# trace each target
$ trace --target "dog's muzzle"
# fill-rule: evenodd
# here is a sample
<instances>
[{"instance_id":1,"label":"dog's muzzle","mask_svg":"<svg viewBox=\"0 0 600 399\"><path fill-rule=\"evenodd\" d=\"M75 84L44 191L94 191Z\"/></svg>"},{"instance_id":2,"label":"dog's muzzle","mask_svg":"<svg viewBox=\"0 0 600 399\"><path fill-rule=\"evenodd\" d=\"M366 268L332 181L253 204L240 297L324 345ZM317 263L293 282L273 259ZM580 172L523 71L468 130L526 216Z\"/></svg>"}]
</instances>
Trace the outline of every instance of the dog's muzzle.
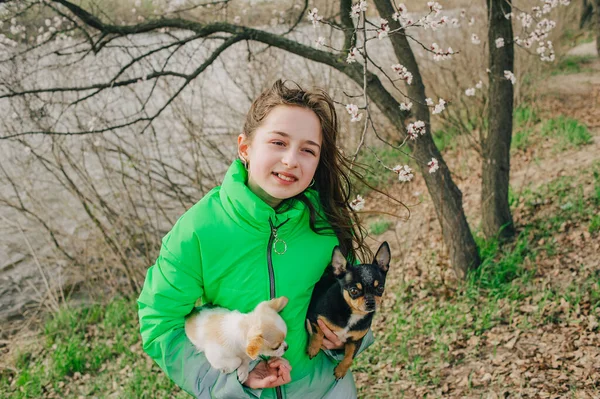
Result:
<instances>
[{"instance_id":1,"label":"dog's muzzle","mask_svg":"<svg viewBox=\"0 0 600 399\"><path fill-rule=\"evenodd\" d=\"M376 307L376 302L374 298L372 297L368 297L366 298L365 299L365 310L370 312L375 311Z\"/></svg>"}]
</instances>

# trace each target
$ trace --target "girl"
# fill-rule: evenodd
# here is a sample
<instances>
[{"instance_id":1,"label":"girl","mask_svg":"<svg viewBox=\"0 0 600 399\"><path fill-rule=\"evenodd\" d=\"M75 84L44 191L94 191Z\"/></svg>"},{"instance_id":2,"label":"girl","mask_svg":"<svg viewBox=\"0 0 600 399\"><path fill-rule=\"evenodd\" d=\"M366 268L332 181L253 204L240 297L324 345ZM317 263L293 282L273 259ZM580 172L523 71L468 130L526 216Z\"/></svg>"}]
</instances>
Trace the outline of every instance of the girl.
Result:
<instances>
[{"instance_id":1,"label":"girl","mask_svg":"<svg viewBox=\"0 0 600 399\"><path fill-rule=\"evenodd\" d=\"M348 206L351 192L348 165L336 146L337 118L332 99L323 91L304 91L299 86L291 88L278 81L254 101L246 118L243 132L238 138L239 159L230 166L221 186L215 188L184 214L164 238L158 260L149 270L138 302L143 347L173 381L190 394L200 398L356 398L356 390L351 372L336 382L333 372L337 360L344 356L339 350L343 345L331 331L321 324L326 336L321 352L311 361L306 354L307 338L305 319L313 288L330 261L334 246L339 245L352 263L371 256L355 215ZM255 363L244 386L239 382L236 373L224 374L210 367L203 353L198 354L184 333L184 317L192 311L198 298L205 304L211 304L247 313L260 302L277 296L286 296L290 301L281 314L287 324L289 348L283 359L260 360ZM359 351L372 343L372 336L369 332Z\"/></svg>"}]
</instances>

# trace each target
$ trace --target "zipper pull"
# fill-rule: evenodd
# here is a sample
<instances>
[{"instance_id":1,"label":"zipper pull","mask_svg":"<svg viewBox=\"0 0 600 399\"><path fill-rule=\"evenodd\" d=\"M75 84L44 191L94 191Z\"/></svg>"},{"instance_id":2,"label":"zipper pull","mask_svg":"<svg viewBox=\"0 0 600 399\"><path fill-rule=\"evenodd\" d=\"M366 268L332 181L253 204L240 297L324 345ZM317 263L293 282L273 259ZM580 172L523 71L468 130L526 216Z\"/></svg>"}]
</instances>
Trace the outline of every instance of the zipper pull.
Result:
<instances>
[{"instance_id":1,"label":"zipper pull","mask_svg":"<svg viewBox=\"0 0 600 399\"><path fill-rule=\"evenodd\" d=\"M277 229L274 227L272 227L272 234L274 238L273 245L272 247L275 253L279 255L283 255L287 250L287 243L283 240L279 239L277 235Z\"/></svg>"}]
</instances>

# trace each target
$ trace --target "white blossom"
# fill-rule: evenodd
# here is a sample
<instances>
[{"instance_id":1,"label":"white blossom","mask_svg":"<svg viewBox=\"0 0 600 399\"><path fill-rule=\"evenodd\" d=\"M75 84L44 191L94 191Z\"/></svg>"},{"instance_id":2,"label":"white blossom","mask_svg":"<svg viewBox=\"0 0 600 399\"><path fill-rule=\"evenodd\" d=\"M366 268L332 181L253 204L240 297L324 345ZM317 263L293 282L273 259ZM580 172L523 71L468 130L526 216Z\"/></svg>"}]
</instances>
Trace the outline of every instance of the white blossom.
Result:
<instances>
[{"instance_id":1,"label":"white blossom","mask_svg":"<svg viewBox=\"0 0 600 399\"><path fill-rule=\"evenodd\" d=\"M496 48L500 48L505 46L504 38L497 38L495 41Z\"/></svg>"},{"instance_id":2,"label":"white blossom","mask_svg":"<svg viewBox=\"0 0 600 399\"><path fill-rule=\"evenodd\" d=\"M504 77L508 80L510 80L513 85L516 83L516 78L512 71L505 70L504 73Z\"/></svg>"},{"instance_id":3,"label":"white blossom","mask_svg":"<svg viewBox=\"0 0 600 399\"><path fill-rule=\"evenodd\" d=\"M419 120L413 123L410 123L407 128L407 133L412 140L416 139L417 138L419 134L424 135L426 132L425 124L424 122Z\"/></svg>"},{"instance_id":4,"label":"white blossom","mask_svg":"<svg viewBox=\"0 0 600 399\"><path fill-rule=\"evenodd\" d=\"M352 63L356 62L356 54L358 51L359 50L355 47L353 47L349 52L346 61L348 63Z\"/></svg>"},{"instance_id":5,"label":"white blossom","mask_svg":"<svg viewBox=\"0 0 600 399\"><path fill-rule=\"evenodd\" d=\"M359 113L359 109L357 105L353 104L347 104L346 107L347 112L351 115L351 122L357 122L361 120L362 119L362 115L363 114Z\"/></svg>"},{"instance_id":6,"label":"white blossom","mask_svg":"<svg viewBox=\"0 0 600 399\"><path fill-rule=\"evenodd\" d=\"M481 42L478 36L479 35L473 34L472 34L471 38L471 42L476 45L479 45Z\"/></svg>"},{"instance_id":7,"label":"white blossom","mask_svg":"<svg viewBox=\"0 0 600 399\"><path fill-rule=\"evenodd\" d=\"M241 21L241 17L239 16L235 16L233 20L234 24L239 24Z\"/></svg>"},{"instance_id":8,"label":"white blossom","mask_svg":"<svg viewBox=\"0 0 600 399\"><path fill-rule=\"evenodd\" d=\"M393 168L394 172L398 173L399 177L399 180L403 182L408 182L412 180L414 176L412 172L412 169L407 165L398 165Z\"/></svg>"},{"instance_id":9,"label":"white blossom","mask_svg":"<svg viewBox=\"0 0 600 399\"><path fill-rule=\"evenodd\" d=\"M481 89L483 84L481 80L475 85L476 90L477 89Z\"/></svg>"},{"instance_id":10,"label":"white blossom","mask_svg":"<svg viewBox=\"0 0 600 399\"><path fill-rule=\"evenodd\" d=\"M469 88L465 90L465 95L468 96L474 96L475 94L475 88Z\"/></svg>"},{"instance_id":11,"label":"white blossom","mask_svg":"<svg viewBox=\"0 0 600 399\"><path fill-rule=\"evenodd\" d=\"M431 174L435 172L439 169L439 163L436 158L432 158L432 160L427 164L429 168L429 173Z\"/></svg>"},{"instance_id":12,"label":"white blossom","mask_svg":"<svg viewBox=\"0 0 600 399\"><path fill-rule=\"evenodd\" d=\"M518 19L520 20L521 24L524 28L529 28L533 20L532 16L530 14L524 13L520 13Z\"/></svg>"},{"instance_id":13,"label":"white blossom","mask_svg":"<svg viewBox=\"0 0 600 399\"><path fill-rule=\"evenodd\" d=\"M318 15L318 9L316 8L314 8L308 12L308 18L312 23L315 28L317 27L319 22L322 21L323 17Z\"/></svg>"},{"instance_id":14,"label":"white blossom","mask_svg":"<svg viewBox=\"0 0 600 399\"><path fill-rule=\"evenodd\" d=\"M401 3L397 8L397 11L392 15L392 19L396 21L400 21L403 22L403 21L407 16L407 8L405 4Z\"/></svg>"},{"instance_id":15,"label":"white blossom","mask_svg":"<svg viewBox=\"0 0 600 399\"><path fill-rule=\"evenodd\" d=\"M436 104L432 112L432 114L438 114L442 112L445 108L446 101L441 98L440 97L438 104Z\"/></svg>"},{"instance_id":16,"label":"white blossom","mask_svg":"<svg viewBox=\"0 0 600 399\"><path fill-rule=\"evenodd\" d=\"M404 102L400 103L400 107L401 111L408 111L412 108L413 104L412 102L408 101L409 102Z\"/></svg>"},{"instance_id":17,"label":"white blossom","mask_svg":"<svg viewBox=\"0 0 600 399\"><path fill-rule=\"evenodd\" d=\"M396 72L397 72L401 79L405 80L409 86L412 82L413 77L412 73L407 70L407 68L400 64L395 64L390 67Z\"/></svg>"},{"instance_id":18,"label":"white blossom","mask_svg":"<svg viewBox=\"0 0 600 399\"><path fill-rule=\"evenodd\" d=\"M430 47L431 51L434 53L433 57L434 61L446 60L451 59L451 57L454 52L452 48L450 47L449 46L447 50L443 50L437 43L433 43Z\"/></svg>"},{"instance_id":19,"label":"white blossom","mask_svg":"<svg viewBox=\"0 0 600 399\"><path fill-rule=\"evenodd\" d=\"M547 62L551 62L555 60L555 55L552 42L550 41L545 42L547 43L540 42L540 44L538 48L537 47L537 52L540 56L540 60Z\"/></svg>"},{"instance_id":20,"label":"white blossom","mask_svg":"<svg viewBox=\"0 0 600 399\"><path fill-rule=\"evenodd\" d=\"M390 29L388 22L386 19L381 18L380 21L380 27L377 31L377 36L380 40L388 36Z\"/></svg>"},{"instance_id":21,"label":"white blossom","mask_svg":"<svg viewBox=\"0 0 600 399\"><path fill-rule=\"evenodd\" d=\"M352 209L355 211L359 211L363 209L365 204L365 201L362 196L358 195L357 195L356 199L352 200L349 205L351 209Z\"/></svg>"},{"instance_id":22,"label":"white blossom","mask_svg":"<svg viewBox=\"0 0 600 399\"><path fill-rule=\"evenodd\" d=\"M351 13L350 14L352 18L357 18L359 17L361 12L365 12L367 8L367 2L364 0L362 0L358 3L354 4L351 9Z\"/></svg>"},{"instance_id":23,"label":"white blossom","mask_svg":"<svg viewBox=\"0 0 600 399\"><path fill-rule=\"evenodd\" d=\"M437 2L428 2L427 5L429 8L431 12L433 12L436 16L442 10L442 6Z\"/></svg>"}]
</instances>

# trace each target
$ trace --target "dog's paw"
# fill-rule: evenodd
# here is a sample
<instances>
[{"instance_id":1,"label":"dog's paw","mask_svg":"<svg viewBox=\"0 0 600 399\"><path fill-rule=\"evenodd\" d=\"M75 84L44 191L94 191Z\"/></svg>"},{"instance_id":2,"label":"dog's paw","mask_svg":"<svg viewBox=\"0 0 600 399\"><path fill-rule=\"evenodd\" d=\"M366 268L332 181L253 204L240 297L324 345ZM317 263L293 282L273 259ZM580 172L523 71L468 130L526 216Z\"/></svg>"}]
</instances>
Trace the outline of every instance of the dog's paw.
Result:
<instances>
[{"instance_id":1,"label":"dog's paw","mask_svg":"<svg viewBox=\"0 0 600 399\"><path fill-rule=\"evenodd\" d=\"M341 379L346 375L348 368L346 367L342 367L340 363L334 370L334 375L336 379L337 380Z\"/></svg>"},{"instance_id":2,"label":"dog's paw","mask_svg":"<svg viewBox=\"0 0 600 399\"><path fill-rule=\"evenodd\" d=\"M320 349L321 348L315 345L309 345L307 349L307 353L310 359L313 359L318 353Z\"/></svg>"},{"instance_id":3,"label":"dog's paw","mask_svg":"<svg viewBox=\"0 0 600 399\"><path fill-rule=\"evenodd\" d=\"M241 367L237 369L237 373L238 379L242 384L246 381L249 375L249 369L246 367Z\"/></svg>"}]
</instances>

